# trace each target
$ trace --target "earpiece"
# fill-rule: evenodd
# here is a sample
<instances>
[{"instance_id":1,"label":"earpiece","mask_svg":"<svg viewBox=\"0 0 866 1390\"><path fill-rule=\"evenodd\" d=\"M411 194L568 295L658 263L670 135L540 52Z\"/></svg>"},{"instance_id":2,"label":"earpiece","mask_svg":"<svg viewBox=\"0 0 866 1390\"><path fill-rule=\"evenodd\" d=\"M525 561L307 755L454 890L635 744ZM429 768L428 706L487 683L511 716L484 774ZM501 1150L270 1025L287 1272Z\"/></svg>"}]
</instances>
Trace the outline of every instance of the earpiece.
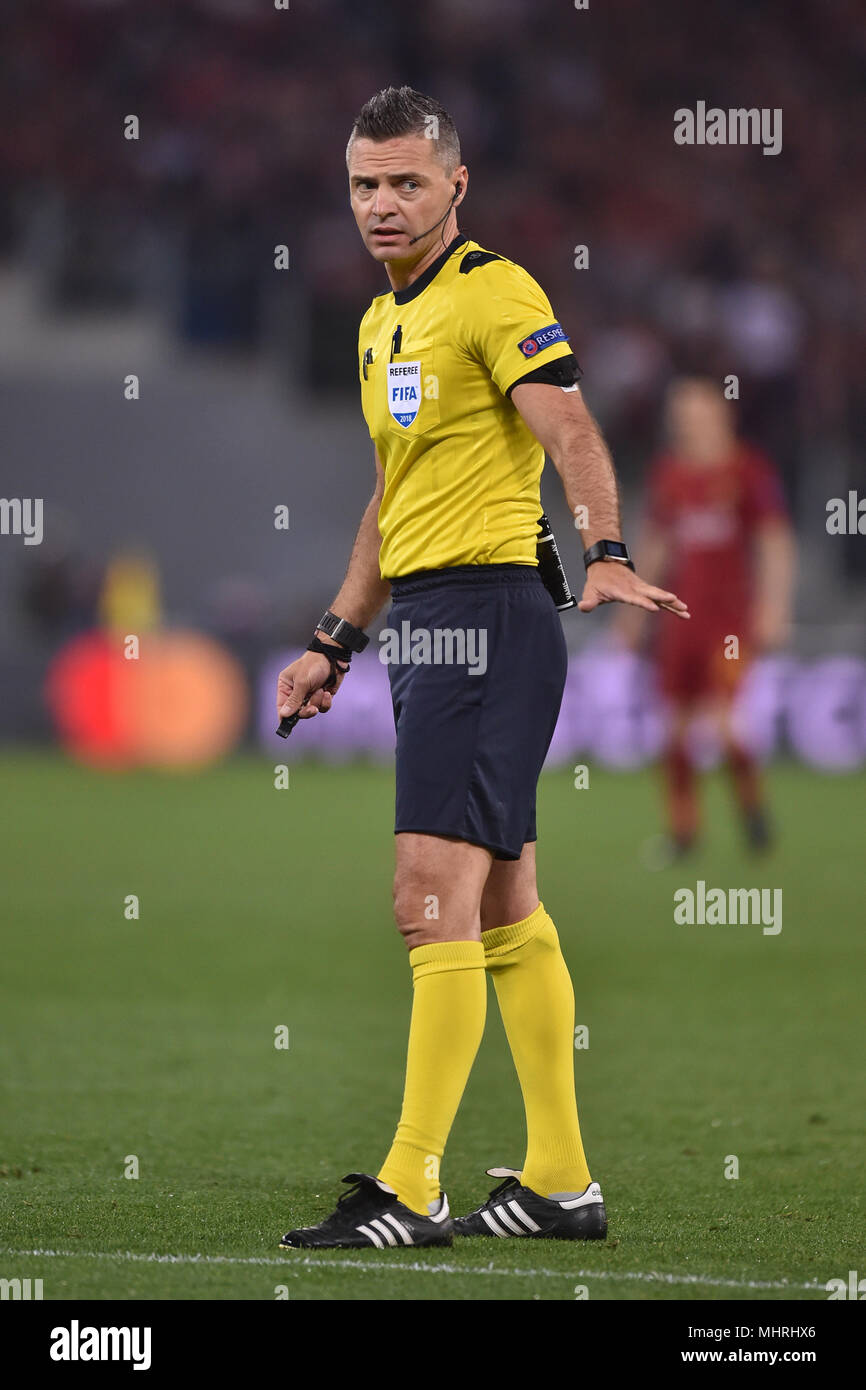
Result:
<instances>
[{"instance_id":1,"label":"earpiece","mask_svg":"<svg viewBox=\"0 0 866 1390\"><path fill-rule=\"evenodd\" d=\"M451 200L445 212L437 222L423 232L411 238L409 244L411 245L439 227L446 220L454 206L455 201L463 190L462 182L458 180Z\"/></svg>"}]
</instances>

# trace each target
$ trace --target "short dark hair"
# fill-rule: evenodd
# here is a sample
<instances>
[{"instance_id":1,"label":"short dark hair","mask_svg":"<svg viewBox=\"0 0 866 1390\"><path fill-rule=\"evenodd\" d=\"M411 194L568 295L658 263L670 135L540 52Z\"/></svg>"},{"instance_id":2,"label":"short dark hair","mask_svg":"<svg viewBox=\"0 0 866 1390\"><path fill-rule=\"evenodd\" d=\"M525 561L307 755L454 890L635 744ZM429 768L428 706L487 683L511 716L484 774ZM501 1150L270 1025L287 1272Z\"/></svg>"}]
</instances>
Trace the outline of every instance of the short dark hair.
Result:
<instances>
[{"instance_id":1,"label":"short dark hair","mask_svg":"<svg viewBox=\"0 0 866 1390\"><path fill-rule=\"evenodd\" d=\"M454 122L438 101L405 85L398 88L392 86L381 90L366 102L354 121L347 148L347 162L353 141L358 137L381 141L408 135L424 135L436 142L436 152L449 174L460 164L460 144Z\"/></svg>"}]
</instances>

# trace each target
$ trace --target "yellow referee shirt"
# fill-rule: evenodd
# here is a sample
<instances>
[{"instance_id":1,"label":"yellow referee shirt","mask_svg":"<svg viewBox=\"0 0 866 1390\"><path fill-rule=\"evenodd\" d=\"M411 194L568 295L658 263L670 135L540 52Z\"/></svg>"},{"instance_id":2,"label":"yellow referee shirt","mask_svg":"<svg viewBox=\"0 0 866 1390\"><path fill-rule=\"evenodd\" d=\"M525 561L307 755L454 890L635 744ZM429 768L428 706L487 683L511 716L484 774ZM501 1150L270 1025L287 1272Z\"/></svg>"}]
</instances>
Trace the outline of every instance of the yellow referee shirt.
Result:
<instances>
[{"instance_id":1,"label":"yellow referee shirt","mask_svg":"<svg viewBox=\"0 0 866 1390\"><path fill-rule=\"evenodd\" d=\"M461 236L406 290L377 295L362 321L359 334L359 363L363 412L384 469L384 491L379 513L381 576L390 579L420 570L459 565L510 563L535 564L544 452L506 393L516 382L538 367L572 351L543 291L525 269Z\"/></svg>"}]
</instances>

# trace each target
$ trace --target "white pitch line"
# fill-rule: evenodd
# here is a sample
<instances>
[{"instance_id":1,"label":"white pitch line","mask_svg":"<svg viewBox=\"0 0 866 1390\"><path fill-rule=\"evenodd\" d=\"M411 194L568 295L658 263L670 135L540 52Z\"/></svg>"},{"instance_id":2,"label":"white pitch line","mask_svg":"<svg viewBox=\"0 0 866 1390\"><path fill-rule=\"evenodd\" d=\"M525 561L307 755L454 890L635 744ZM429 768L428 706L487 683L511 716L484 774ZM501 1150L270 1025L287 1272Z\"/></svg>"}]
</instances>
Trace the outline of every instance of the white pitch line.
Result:
<instances>
[{"instance_id":1,"label":"white pitch line","mask_svg":"<svg viewBox=\"0 0 866 1390\"><path fill-rule=\"evenodd\" d=\"M523 1269L495 1269L492 1264L486 1267L463 1266L444 1263L427 1265L400 1261L390 1262L326 1257L316 1260L308 1256L296 1256L289 1250L284 1257L239 1257L197 1254L193 1255L125 1252L64 1251L44 1249L22 1250L6 1249L1 1254L11 1258L84 1258L181 1265L243 1265L278 1267L293 1274L292 1265L320 1269L337 1268L380 1273L416 1272L420 1273L538 1278L627 1280L674 1285L693 1285L739 1289L754 1289L826 1292L826 1286L819 1283L791 1283L787 1281L740 1281L700 1275L681 1275L658 1272L611 1271L588 1269L564 1271L541 1268Z\"/></svg>"}]
</instances>

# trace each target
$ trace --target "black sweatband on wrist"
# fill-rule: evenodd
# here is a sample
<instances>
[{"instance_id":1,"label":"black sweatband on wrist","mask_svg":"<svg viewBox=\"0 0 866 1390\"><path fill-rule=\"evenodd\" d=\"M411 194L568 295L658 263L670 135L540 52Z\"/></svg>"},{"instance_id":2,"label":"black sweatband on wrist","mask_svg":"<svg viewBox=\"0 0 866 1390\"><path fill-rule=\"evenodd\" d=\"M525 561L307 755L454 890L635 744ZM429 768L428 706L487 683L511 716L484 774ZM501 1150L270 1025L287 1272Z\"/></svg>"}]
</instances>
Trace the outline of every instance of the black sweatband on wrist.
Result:
<instances>
[{"instance_id":1,"label":"black sweatband on wrist","mask_svg":"<svg viewBox=\"0 0 866 1390\"><path fill-rule=\"evenodd\" d=\"M326 645L315 634L308 645L307 650L324 655L328 660L331 666L331 675L322 688L326 690L332 690L336 687L337 672L344 676L350 668L352 652L341 644L330 643Z\"/></svg>"}]
</instances>

